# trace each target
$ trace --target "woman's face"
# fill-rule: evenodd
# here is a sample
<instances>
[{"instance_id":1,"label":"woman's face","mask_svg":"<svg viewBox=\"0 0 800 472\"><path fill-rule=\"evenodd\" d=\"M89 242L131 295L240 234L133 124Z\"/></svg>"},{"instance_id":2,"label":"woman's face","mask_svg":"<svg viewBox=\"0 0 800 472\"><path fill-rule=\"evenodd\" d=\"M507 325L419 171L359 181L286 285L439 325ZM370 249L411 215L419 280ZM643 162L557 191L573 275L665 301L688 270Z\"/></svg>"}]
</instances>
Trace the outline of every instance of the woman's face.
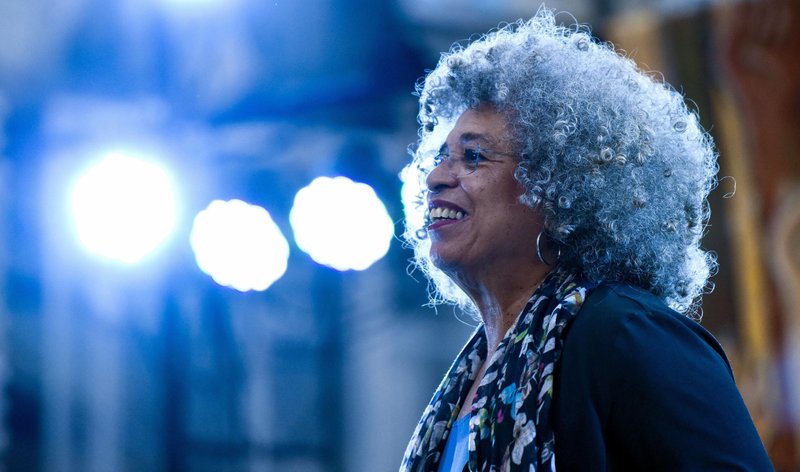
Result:
<instances>
[{"instance_id":1,"label":"woman's face","mask_svg":"<svg viewBox=\"0 0 800 472\"><path fill-rule=\"evenodd\" d=\"M430 255L434 264L458 282L462 277L477 278L496 275L495 271L516 270L538 264L536 253L536 237L542 227L542 219L539 212L518 202L523 189L513 176L519 161L509 142L509 134L505 117L486 104L476 109L469 109L460 116L442 148L443 161L431 171L427 179L429 208L431 217L428 232L431 242Z\"/></svg>"}]
</instances>

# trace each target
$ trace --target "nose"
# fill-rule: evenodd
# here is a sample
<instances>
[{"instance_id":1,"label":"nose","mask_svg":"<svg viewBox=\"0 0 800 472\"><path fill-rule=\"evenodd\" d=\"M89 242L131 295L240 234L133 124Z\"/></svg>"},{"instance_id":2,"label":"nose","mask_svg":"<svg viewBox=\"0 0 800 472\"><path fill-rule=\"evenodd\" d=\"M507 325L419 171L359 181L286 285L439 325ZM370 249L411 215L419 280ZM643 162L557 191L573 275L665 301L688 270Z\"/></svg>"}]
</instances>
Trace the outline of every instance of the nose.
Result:
<instances>
[{"instance_id":1,"label":"nose","mask_svg":"<svg viewBox=\"0 0 800 472\"><path fill-rule=\"evenodd\" d=\"M458 183L458 178L451 165L446 162L433 168L426 177L426 185L429 191L433 193L440 193L443 189L455 187Z\"/></svg>"}]
</instances>

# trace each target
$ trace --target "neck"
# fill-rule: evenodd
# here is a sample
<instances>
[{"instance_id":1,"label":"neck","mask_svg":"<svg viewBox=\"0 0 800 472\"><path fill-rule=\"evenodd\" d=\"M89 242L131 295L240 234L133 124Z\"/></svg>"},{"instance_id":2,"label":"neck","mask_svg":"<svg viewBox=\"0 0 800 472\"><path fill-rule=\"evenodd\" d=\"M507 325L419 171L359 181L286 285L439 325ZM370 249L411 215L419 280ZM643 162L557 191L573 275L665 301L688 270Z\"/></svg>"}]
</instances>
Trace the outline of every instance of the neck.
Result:
<instances>
[{"instance_id":1,"label":"neck","mask_svg":"<svg viewBox=\"0 0 800 472\"><path fill-rule=\"evenodd\" d=\"M488 283L461 284L476 306L483 322L487 338L489 359L506 333L516 322L518 317L533 293L549 273L550 268L541 265L537 265L525 274L513 273L506 277L492 277Z\"/></svg>"}]
</instances>

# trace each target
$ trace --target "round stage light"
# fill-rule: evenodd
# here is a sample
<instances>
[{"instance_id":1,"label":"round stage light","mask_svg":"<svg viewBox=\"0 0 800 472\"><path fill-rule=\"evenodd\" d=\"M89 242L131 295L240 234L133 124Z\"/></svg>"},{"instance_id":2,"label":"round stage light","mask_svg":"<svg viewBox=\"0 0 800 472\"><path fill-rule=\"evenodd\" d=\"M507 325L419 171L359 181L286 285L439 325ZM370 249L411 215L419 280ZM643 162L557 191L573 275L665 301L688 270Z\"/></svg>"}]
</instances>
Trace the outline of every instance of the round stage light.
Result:
<instances>
[{"instance_id":1,"label":"round stage light","mask_svg":"<svg viewBox=\"0 0 800 472\"><path fill-rule=\"evenodd\" d=\"M384 205L369 185L355 182L345 177L321 177L314 180L307 186L297 192L290 215L290 222L297 245L316 262L341 271L350 270L364 270L383 257L388 251L394 232L394 225Z\"/></svg>"},{"instance_id":2,"label":"round stage light","mask_svg":"<svg viewBox=\"0 0 800 472\"><path fill-rule=\"evenodd\" d=\"M134 263L158 246L173 230L176 220L176 200L172 182L166 171L157 164L119 153L113 153L90 169L75 182L71 195L71 209L78 238L88 250L99 255L126 263Z\"/></svg>"},{"instance_id":3,"label":"round stage light","mask_svg":"<svg viewBox=\"0 0 800 472\"><path fill-rule=\"evenodd\" d=\"M223 201L215 200L195 217L190 237L190 241L198 266L217 283L243 292L251 290L264 291L282 276L287 269L289 253L289 244L267 211L263 208L238 200Z\"/></svg>"}]
</instances>

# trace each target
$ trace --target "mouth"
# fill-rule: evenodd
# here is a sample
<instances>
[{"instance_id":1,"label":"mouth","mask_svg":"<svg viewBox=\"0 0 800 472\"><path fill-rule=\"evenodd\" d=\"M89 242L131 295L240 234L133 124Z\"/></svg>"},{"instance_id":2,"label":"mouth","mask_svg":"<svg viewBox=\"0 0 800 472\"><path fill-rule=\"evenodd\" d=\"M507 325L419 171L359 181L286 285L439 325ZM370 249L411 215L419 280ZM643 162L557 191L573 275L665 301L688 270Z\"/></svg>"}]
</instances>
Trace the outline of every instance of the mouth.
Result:
<instances>
[{"instance_id":1,"label":"mouth","mask_svg":"<svg viewBox=\"0 0 800 472\"><path fill-rule=\"evenodd\" d=\"M428 224L428 229L434 229L445 224L457 222L468 216L468 213L464 210L457 206L448 202L437 202L433 201L429 208L427 220Z\"/></svg>"}]
</instances>

